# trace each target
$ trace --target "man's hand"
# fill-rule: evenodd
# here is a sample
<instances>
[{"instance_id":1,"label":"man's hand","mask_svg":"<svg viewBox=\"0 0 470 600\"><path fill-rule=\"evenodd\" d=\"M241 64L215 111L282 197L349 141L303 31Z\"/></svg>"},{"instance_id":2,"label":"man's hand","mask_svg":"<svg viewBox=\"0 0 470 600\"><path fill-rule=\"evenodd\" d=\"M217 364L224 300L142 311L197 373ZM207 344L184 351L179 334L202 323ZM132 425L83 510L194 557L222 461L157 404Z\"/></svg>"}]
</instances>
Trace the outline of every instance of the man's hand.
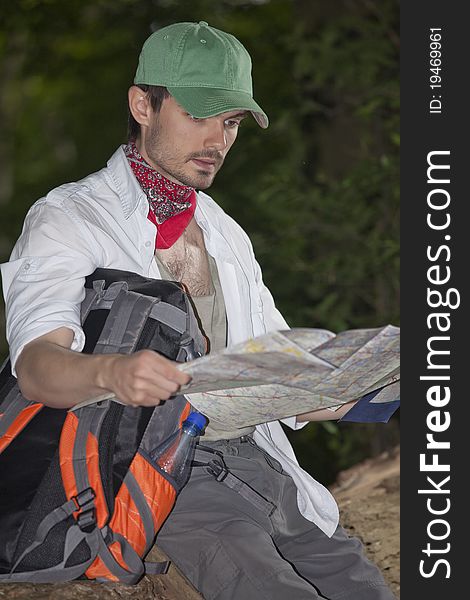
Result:
<instances>
[{"instance_id":1,"label":"man's hand","mask_svg":"<svg viewBox=\"0 0 470 600\"><path fill-rule=\"evenodd\" d=\"M309 422L331 420L338 420L342 417L355 405L357 401L355 400L344 404L341 407L334 411L326 409L320 409L306 413L301 414L297 416L297 422Z\"/></svg>"},{"instance_id":2,"label":"man's hand","mask_svg":"<svg viewBox=\"0 0 470 600\"><path fill-rule=\"evenodd\" d=\"M177 368L177 363L171 361L151 350L143 350L130 355L112 354L82 354L69 349L73 339L73 332L67 328L60 328L33 341L25 346L18 359L16 365L19 386L25 398L58 408L70 408L80 403L111 392L123 403L135 406L154 406L176 394L182 385L189 382L190 376Z\"/></svg>"},{"instance_id":3,"label":"man's hand","mask_svg":"<svg viewBox=\"0 0 470 600\"><path fill-rule=\"evenodd\" d=\"M190 376L176 368L176 364L155 352L151 350L142 350L130 355L113 355L107 372L102 374L103 378L101 386L105 389L111 389L121 402L136 406L147 406L158 405L161 400L165 400L176 393L181 386L189 382Z\"/></svg>"}]
</instances>

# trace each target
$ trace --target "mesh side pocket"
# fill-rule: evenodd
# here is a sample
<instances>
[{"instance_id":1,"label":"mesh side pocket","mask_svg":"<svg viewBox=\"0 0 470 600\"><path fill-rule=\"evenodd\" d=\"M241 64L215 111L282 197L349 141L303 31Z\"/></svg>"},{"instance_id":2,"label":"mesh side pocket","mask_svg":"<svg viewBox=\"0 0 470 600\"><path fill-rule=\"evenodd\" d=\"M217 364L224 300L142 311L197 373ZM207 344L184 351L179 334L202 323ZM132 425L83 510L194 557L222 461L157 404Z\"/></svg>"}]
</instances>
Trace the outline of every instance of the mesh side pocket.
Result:
<instances>
[{"instance_id":1,"label":"mesh side pocket","mask_svg":"<svg viewBox=\"0 0 470 600\"><path fill-rule=\"evenodd\" d=\"M65 493L63 488L57 451L45 476L38 489L19 538L14 560L15 561L30 544L34 541L38 525L46 515L66 501ZM51 567L62 562L64 553L65 538L67 531L76 521L71 515L65 520L55 525L48 534L44 542L25 557L17 568L17 571L31 571ZM71 566L84 562L90 558L89 547L82 542L69 558L67 565Z\"/></svg>"}]
</instances>

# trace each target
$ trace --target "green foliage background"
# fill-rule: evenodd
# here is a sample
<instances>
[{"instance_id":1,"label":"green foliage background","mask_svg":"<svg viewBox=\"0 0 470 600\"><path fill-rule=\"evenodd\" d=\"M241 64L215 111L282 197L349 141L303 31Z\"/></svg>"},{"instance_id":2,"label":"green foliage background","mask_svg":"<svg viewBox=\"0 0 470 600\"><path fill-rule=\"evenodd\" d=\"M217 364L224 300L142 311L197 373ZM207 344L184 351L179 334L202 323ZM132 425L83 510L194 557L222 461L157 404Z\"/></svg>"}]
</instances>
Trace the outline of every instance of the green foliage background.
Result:
<instances>
[{"instance_id":1,"label":"green foliage background","mask_svg":"<svg viewBox=\"0 0 470 600\"><path fill-rule=\"evenodd\" d=\"M255 95L271 119L269 130L261 131L255 124L245 120L236 145L211 190L211 194L250 234L268 286L291 326L321 327L337 331L348 328L399 324L399 229L399 167L398 0L194 0L188 3L171 0L17 0L13 3L2 3L0 39L1 90L0 95L0 260L6 260L20 231L24 215L34 201L56 185L82 177L103 166L117 145L126 141L126 91L132 80L141 44L153 30L176 21L205 21L242 39L253 58ZM313 424L291 437L304 465L328 484L338 470L398 442L398 417L385 425ZM0 353L7 352L2 330L0 334Z\"/></svg>"}]
</instances>

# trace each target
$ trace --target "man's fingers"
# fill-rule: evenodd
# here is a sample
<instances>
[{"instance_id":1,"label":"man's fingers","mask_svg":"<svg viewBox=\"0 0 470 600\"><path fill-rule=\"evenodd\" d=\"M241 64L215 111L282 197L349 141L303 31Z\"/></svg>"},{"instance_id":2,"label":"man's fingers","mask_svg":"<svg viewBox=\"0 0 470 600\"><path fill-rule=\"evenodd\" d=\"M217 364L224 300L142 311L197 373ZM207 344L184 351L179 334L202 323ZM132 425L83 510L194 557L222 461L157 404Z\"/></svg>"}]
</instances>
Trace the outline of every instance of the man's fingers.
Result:
<instances>
[{"instance_id":1,"label":"man's fingers","mask_svg":"<svg viewBox=\"0 0 470 600\"><path fill-rule=\"evenodd\" d=\"M175 383L179 386L186 384L190 381L191 377L186 373L177 368L176 363L152 351L142 351L145 352L149 352L149 357L152 370L155 374Z\"/></svg>"},{"instance_id":2,"label":"man's fingers","mask_svg":"<svg viewBox=\"0 0 470 600\"><path fill-rule=\"evenodd\" d=\"M190 376L177 368L176 363L151 350L142 350L130 355L120 355L113 360L114 368L113 390L122 401L135 406L148 406L157 405L161 402L177 394L181 386L190 381Z\"/></svg>"}]
</instances>

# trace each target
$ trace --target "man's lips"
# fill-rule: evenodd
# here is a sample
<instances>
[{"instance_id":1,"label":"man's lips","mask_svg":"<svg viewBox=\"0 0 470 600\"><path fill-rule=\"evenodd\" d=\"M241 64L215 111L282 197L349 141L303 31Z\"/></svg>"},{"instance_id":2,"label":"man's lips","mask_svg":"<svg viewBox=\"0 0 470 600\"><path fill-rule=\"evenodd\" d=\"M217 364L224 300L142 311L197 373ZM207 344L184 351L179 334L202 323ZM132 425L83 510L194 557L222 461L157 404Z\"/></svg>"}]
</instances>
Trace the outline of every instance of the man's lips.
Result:
<instances>
[{"instance_id":1,"label":"man's lips","mask_svg":"<svg viewBox=\"0 0 470 600\"><path fill-rule=\"evenodd\" d=\"M211 159L197 158L192 158L191 160L199 167L207 170L207 169L211 170L215 169L217 162L217 161Z\"/></svg>"},{"instance_id":2,"label":"man's lips","mask_svg":"<svg viewBox=\"0 0 470 600\"><path fill-rule=\"evenodd\" d=\"M224 161L223 156L194 156L190 159L199 169L203 169L206 171L217 171L220 167L220 166Z\"/></svg>"}]
</instances>

